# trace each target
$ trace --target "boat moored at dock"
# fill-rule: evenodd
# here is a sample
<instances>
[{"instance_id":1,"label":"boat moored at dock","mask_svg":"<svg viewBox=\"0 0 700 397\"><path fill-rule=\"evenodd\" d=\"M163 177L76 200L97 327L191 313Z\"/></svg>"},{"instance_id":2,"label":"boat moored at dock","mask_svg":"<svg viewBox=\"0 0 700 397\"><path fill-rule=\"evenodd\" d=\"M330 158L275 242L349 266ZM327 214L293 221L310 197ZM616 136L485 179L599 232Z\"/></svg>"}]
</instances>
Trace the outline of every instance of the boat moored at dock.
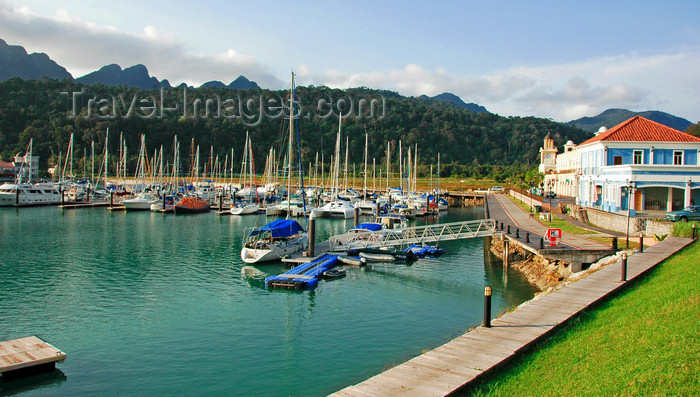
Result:
<instances>
[{"instance_id":1,"label":"boat moored at dock","mask_svg":"<svg viewBox=\"0 0 700 397\"><path fill-rule=\"evenodd\" d=\"M185 197L173 207L176 214L201 213L210 211L210 204L208 201L201 199L197 197Z\"/></svg>"},{"instance_id":2,"label":"boat moored at dock","mask_svg":"<svg viewBox=\"0 0 700 397\"><path fill-rule=\"evenodd\" d=\"M298 222L294 220L280 219L269 223L263 227L258 229L252 230L245 241L241 253L241 259L246 263L255 263L269 261L279 260L286 256L296 253L303 250L308 240L308 236L306 232Z\"/></svg>"},{"instance_id":3,"label":"boat moored at dock","mask_svg":"<svg viewBox=\"0 0 700 397\"><path fill-rule=\"evenodd\" d=\"M6 183L0 186L0 206L31 206L44 205L59 204L61 196L59 189L52 184L41 184L35 185L26 183L20 184Z\"/></svg>"}]
</instances>

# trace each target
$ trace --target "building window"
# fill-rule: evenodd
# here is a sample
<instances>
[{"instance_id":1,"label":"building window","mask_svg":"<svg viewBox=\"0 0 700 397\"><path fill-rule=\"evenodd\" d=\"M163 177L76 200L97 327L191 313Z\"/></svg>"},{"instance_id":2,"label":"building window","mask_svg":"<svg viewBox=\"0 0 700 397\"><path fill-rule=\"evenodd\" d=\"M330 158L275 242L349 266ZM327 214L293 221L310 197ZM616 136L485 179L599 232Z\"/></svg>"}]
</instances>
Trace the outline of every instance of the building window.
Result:
<instances>
[{"instance_id":1,"label":"building window","mask_svg":"<svg viewBox=\"0 0 700 397\"><path fill-rule=\"evenodd\" d=\"M683 165L683 152L681 151L674 151L673 164L676 165Z\"/></svg>"},{"instance_id":2,"label":"building window","mask_svg":"<svg viewBox=\"0 0 700 397\"><path fill-rule=\"evenodd\" d=\"M635 150L633 154L633 164L643 164L643 151L639 150Z\"/></svg>"},{"instance_id":3,"label":"building window","mask_svg":"<svg viewBox=\"0 0 700 397\"><path fill-rule=\"evenodd\" d=\"M614 156L613 160L613 165L622 165L623 163L622 156Z\"/></svg>"}]
</instances>

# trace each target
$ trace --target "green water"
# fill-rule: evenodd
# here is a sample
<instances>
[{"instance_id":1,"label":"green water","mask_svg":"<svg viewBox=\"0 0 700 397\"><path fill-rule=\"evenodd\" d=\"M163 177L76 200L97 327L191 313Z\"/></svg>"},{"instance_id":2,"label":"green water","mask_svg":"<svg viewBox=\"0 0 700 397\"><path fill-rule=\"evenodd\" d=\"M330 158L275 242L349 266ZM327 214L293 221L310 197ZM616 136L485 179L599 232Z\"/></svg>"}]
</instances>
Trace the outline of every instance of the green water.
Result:
<instances>
[{"instance_id":1,"label":"green water","mask_svg":"<svg viewBox=\"0 0 700 397\"><path fill-rule=\"evenodd\" d=\"M483 285L494 286L493 313L531 298L535 290L516 272L503 273L501 262L484 255L484 240L476 239L441 243L448 251L443 257L419 260L411 266L399 264L375 266L367 269L349 268L346 278L321 282L313 292L265 291L260 280L248 280L241 275L240 247L244 228L269 221L263 216L238 217L210 214L178 216L147 212L135 213L111 212L105 209L61 210L55 207L0 209L0 341L37 334L67 353L69 358L53 373L15 382L0 382L0 392L47 395L324 395L365 379L452 339L483 320ZM319 240L352 227L352 220L318 220ZM480 218L484 211L480 208L451 210L430 223ZM268 274L284 272L282 264L257 266Z\"/></svg>"}]
</instances>

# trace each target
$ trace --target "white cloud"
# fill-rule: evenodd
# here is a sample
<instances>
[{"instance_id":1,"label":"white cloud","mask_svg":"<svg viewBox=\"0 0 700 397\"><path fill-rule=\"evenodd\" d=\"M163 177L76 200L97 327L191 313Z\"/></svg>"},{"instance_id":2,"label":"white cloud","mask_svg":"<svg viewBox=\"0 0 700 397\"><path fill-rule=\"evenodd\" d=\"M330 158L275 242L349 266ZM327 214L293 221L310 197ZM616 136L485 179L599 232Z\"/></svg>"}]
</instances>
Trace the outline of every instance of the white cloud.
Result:
<instances>
[{"instance_id":1,"label":"white cloud","mask_svg":"<svg viewBox=\"0 0 700 397\"><path fill-rule=\"evenodd\" d=\"M244 75L264 87L280 87L285 84L251 56L238 54L233 48L222 54L212 55L195 55L187 51L174 35L168 32L162 32L152 26L145 26L140 34L121 31L114 27L81 20L65 11L58 11L55 16L47 17L41 16L24 7L15 9L6 2L0 2L0 36L9 44L22 45L30 51L46 52L55 61L66 68L76 77L92 72L107 64L116 63L123 67L127 67L137 64L147 65L150 74L160 79L166 78L173 84L184 82L197 86L207 81L218 80L228 83L240 75Z\"/></svg>"},{"instance_id":2,"label":"white cloud","mask_svg":"<svg viewBox=\"0 0 700 397\"><path fill-rule=\"evenodd\" d=\"M404 95L436 95L443 92L452 92L467 102L474 102L502 115L546 117L564 121L597 114L608 108L626 108L632 110L660 110L696 121L700 120L697 92L700 82L700 48L684 48L673 52L650 54L631 53L550 65L519 65L479 75L467 75L438 67L434 70L425 69L418 61L394 70L379 69L355 74L340 70L313 70L313 65L299 64L297 71L297 85L325 85L336 88L364 86L397 91ZM122 31L113 26L85 21L65 11L59 11L52 17L41 16L24 7L15 9L5 1L0 0L0 36L10 44L21 44L30 51L45 52L77 77L111 63L119 63L123 68L139 63L148 67L151 74L161 79L166 78L173 84L184 82L196 86L212 79L227 83L242 74L264 87L276 89L289 87L289 75L274 75L270 65L263 65L253 56L239 53L233 47L220 54L197 54L188 49L176 35L153 26L144 26L142 31L135 33Z\"/></svg>"},{"instance_id":3,"label":"white cloud","mask_svg":"<svg viewBox=\"0 0 700 397\"><path fill-rule=\"evenodd\" d=\"M595 115L609 108L625 108L635 111L660 110L695 121L699 116L696 90L700 85L700 50L679 53L643 55L634 54L585 60L571 63L533 67L519 66L480 76L463 76L452 74L443 68L430 71L416 64L410 64L401 69L384 72L377 71L351 74L335 70L329 70L317 75L309 72L316 84L324 84L336 88L363 86L393 90L405 95L434 95L444 92L453 92L467 102L474 102L484 106L491 111L504 115L535 116L549 118L559 121L568 121L582 117Z\"/></svg>"}]
</instances>

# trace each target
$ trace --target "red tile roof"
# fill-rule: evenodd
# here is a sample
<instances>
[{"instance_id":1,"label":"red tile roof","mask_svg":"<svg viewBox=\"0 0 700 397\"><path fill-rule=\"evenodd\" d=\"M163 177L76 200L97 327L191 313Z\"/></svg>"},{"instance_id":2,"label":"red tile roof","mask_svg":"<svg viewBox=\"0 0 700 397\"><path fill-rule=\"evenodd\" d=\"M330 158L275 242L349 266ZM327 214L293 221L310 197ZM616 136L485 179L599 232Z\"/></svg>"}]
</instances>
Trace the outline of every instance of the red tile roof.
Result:
<instances>
[{"instance_id":1,"label":"red tile roof","mask_svg":"<svg viewBox=\"0 0 700 397\"><path fill-rule=\"evenodd\" d=\"M635 116L599 135L593 137L578 145L579 147L588 144L601 141L623 141L646 142L695 142L700 143L700 138L639 116Z\"/></svg>"}]
</instances>

